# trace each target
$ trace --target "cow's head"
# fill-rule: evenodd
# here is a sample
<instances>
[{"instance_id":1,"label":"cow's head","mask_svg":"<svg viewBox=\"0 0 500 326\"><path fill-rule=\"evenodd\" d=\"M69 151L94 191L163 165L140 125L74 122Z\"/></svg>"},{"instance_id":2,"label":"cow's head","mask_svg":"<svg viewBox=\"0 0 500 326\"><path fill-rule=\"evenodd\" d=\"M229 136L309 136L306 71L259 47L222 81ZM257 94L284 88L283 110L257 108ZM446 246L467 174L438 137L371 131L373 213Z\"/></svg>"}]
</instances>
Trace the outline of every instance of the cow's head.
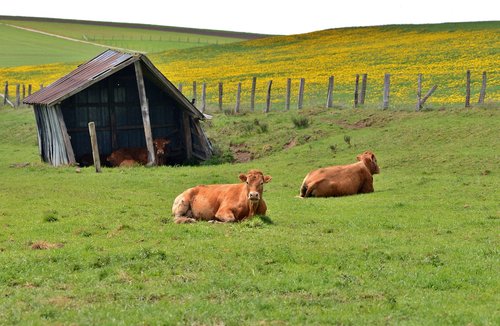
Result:
<instances>
[{"instance_id":1,"label":"cow's head","mask_svg":"<svg viewBox=\"0 0 500 326\"><path fill-rule=\"evenodd\" d=\"M112 152L106 159L107 163L108 161L111 166L118 166L120 162L120 161L116 153L114 152Z\"/></svg>"},{"instance_id":2,"label":"cow's head","mask_svg":"<svg viewBox=\"0 0 500 326\"><path fill-rule=\"evenodd\" d=\"M358 155L357 158L358 161L362 161L370 171L372 175L380 173L380 171L375 154L373 152L369 151L365 151L364 153Z\"/></svg>"},{"instance_id":3,"label":"cow's head","mask_svg":"<svg viewBox=\"0 0 500 326\"><path fill-rule=\"evenodd\" d=\"M166 147L171 141L167 139L163 138L157 138L159 139L155 139L153 142L155 149L156 155L161 156L166 154L166 151L167 153Z\"/></svg>"},{"instance_id":4,"label":"cow's head","mask_svg":"<svg viewBox=\"0 0 500 326\"><path fill-rule=\"evenodd\" d=\"M264 176L262 172L258 170L251 170L246 174L240 174L239 177L240 180L246 183L247 196L250 201L258 201L262 198L263 188L264 183L268 183L273 178L270 176Z\"/></svg>"}]
</instances>

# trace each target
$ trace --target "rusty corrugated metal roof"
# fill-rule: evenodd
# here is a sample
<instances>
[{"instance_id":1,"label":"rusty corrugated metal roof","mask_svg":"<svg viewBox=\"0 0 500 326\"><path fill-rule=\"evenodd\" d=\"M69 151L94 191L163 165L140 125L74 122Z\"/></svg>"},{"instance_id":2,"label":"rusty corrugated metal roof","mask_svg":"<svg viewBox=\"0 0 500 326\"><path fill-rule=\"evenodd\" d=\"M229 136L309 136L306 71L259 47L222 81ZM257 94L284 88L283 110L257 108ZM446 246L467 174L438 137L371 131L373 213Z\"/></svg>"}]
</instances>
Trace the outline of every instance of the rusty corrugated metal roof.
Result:
<instances>
[{"instance_id":1,"label":"rusty corrugated metal roof","mask_svg":"<svg viewBox=\"0 0 500 326\"><path fill-rule=\"evenodd\" d=\"M33 105L37 104L42 105L52 106L68 98L120 70L139 60L143 62L144 66L148 68L157 79L163 84L170 94L176 98L186 109L199 118L203 119L205 116L188 100L184 96L143 54L132 54L124 53L113 50L107 50L91 60L79 66L71 72L48 86L29 96L24 99L22 103Z\"/></svg>"},{"instance_id":2,"label":"rusty corrugated metal roof","mask_svg":"<svg viewBox=\"0 0 500 326\"><path fill-rule=\"evenodd\" d=\"M134 58L134 55L119 52L111 50L107 50L88 62L81 65L76 69L48 86L31 95L24 99L24 104L32 104L53 105L69 97L106 77L108 72L114 71L118 70L118 66L123 65L123 67L128 66L127 62Z\"/></svg>"}]
</instances>

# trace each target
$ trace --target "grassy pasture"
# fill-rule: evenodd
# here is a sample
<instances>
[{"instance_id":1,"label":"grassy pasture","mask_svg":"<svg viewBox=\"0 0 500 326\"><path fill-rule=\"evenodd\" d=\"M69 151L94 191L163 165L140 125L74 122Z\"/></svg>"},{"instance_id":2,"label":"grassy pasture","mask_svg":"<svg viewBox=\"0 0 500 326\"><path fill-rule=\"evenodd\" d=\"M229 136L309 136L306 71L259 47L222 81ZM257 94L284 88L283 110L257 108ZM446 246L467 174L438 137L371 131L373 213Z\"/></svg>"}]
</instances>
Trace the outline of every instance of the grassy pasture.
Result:
<instances>
[{"instance_id":1,"label":"grassy pasture","mask_svg":"<svg viewBox=\"0 0 500 326\"><path fill-rule=\"evenodd\" d=\"M144 52L158 52L176 49L182 49L213 44L223 44L243 40L242 38L179 32L156 30L150 30L141 28L127 27L102 26L98 25L73 23L8 20L0 20L0 23L8 24L33 29L57 35L68 37L79 40L101 44L105 46L117 47ZM44 52L46 45L39 40L40 36L36 33L25 31L13 31L9 29L0 29L0 37L9 39L9 43L1 43L21 57L16 60L5 60L1 54L0 59L0 67L35 65L40 63L37 59L36 53L40 52L45 54L44 57L51 58L51 61L42 61L41 63L66 63L89 59L88 53L79 53L78 48L73 49L73 57L64 51L56 55L49 56ZM44 35L42 39L64 42L67 47L82 47L82 44L60 40ZM94 48L88 45L84 48ZM35 55L31 54L35 50Z\"/></svg>"},{"instance_id":2,"label":"grassy pasture","mask_svg":"<svg viewBox=\"0 0 500 326\"><path fill-rule=\"evenodd\" d=\"M184 167L105 169L101 175L86 167L78 174L73 167L54 168L38 163L34 120L31 110L0 109L0 231L0 320L7 324L215 324L219 325L322 324L499 325L499 284L500 156L499 110L490 108L413 113L400 111L307 109L300 113L292 112L230 116L218 115L204 127L223 153L242 144L258 158L248 163ZM237 182L237 174L256 167L273 176L263 195L269 206L268 215L239 224L217 224L173 225L170 215L170 206L176 194L195 184ZM370 148L377 154L382 173L375 176L375 194L338 198L302 200L294 197L306 172L319 166L351 163L359 152ZM298 117L308 119L309 126L297 129L291 119ZM350 145L343 140L347 134L351 137Z\"/></svg>"},{"instance_id":3,"label":"grassy pasture","mask_svg":"<svg viewBox=\"0 0 500 326\"><path fill-rule=\"evenodd\" d=\"M0 53L0 68L30 65L44 65L50 63L75 62L89 60L104 50L103 48L87 44L73 42L44 35L17 29L0 23L0 44L2 44L2 50ZM8 80L4 74L0 73L2 81ZM9 81L14 81L16 78L11 77ZM38 68L43 70L43 66ZM40 82L46 84L48 82Z\"/></svg>"}]
</instances>

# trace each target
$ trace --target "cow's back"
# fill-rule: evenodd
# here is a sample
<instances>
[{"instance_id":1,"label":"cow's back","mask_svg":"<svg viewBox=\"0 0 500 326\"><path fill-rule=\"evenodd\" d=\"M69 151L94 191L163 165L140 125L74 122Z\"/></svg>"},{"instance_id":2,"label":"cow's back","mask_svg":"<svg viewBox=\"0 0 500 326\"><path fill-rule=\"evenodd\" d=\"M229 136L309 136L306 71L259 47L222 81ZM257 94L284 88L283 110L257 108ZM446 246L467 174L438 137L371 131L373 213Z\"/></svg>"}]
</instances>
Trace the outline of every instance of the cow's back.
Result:
<instances>
[{"instance_id":1,"label":"cow's back","mask_svg":"<svg viewBox=\"0 0 500 326\"><path fill-rule=\"evenodd\" d=\"M372 178L370 173L362 162L358 162L350 165L334 166L317 169L309 173L304 182L303 187L314 188L313 196L341 196L350 195L358 193L365 182Z\"/></svg>"}]
</instances>

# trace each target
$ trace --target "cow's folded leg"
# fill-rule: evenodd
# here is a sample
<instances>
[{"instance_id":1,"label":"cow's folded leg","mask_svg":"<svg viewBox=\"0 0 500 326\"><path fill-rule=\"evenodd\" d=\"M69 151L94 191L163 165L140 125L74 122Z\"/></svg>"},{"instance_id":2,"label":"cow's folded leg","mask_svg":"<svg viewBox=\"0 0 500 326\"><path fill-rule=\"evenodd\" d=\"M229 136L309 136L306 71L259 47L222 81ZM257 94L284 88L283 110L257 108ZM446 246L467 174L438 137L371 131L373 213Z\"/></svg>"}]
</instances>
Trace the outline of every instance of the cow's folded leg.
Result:
<instances>
[{"instance_id":1,"label":"cow's folded leg","mask_svg":"<svg viewBox=\"0 0 500 326\"><path fill-rule=\"evenodd\" d=\"M230 210L223 210L219 209L215 215L215 217L218 221L225 222L235 222L235 217L232 211Z\"/></svg>"}]
</instances>

